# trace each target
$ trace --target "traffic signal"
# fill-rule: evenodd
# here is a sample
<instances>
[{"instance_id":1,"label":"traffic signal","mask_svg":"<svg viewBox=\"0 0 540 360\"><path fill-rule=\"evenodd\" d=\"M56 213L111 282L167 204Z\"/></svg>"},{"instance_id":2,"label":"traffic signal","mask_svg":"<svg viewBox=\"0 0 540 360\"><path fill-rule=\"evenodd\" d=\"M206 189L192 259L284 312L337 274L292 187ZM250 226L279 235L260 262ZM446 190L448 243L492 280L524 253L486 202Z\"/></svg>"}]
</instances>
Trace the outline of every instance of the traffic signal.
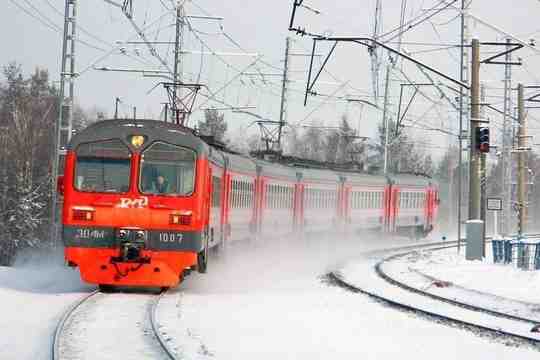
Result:
<instances>
[{"instance_id":1,"label":"traffic signal","mask_svg":"<svg viewBox=\"0 0 540 360\"><path fill-rule=\"evenodd\" d=\"M476 148L477 148L479 152L488 153L489 153L490 149L489 131L489 127L477 127L476 130Z\"/></svg>"}]
</instances>

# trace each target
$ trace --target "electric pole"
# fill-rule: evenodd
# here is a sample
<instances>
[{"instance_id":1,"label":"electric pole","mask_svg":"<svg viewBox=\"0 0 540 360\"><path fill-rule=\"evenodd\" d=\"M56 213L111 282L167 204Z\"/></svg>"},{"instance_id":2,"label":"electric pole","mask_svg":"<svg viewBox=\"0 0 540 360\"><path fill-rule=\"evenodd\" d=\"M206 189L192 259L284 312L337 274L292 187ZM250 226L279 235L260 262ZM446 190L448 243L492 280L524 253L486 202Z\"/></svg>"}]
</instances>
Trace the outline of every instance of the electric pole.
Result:
<instances>
[{"instance_id":1,"label":"electric pole","mask_svg":"<svg viewBox=\"0 0 540 360\"><path fill-rule=\"evenodd\" d=\"M383 124L385 137L384 142L384 156L383 171L386 176L388 172L388 158L389 134L388 107L389 85L390 79L391 65L387 64L386 72L385 87L384 101L383 114Z\"/></svg>"},{"instance_id":2,"label":"electric pole","mask_svg":"<svg viewBox=\"0 0 540 360\"><path fill-rule=\"evenodd\" d=\"M486 200L487 176L486 163L487 159L487 154L483 152L479 153L480 157L480 217L485 223L486 219ZM486 103L486 92L485 85L483 82L480 86L480 103ZM483 119L486 119L484 106L480 110L480 117ZM486 231L486 225L484 222L484 238Z\"/></svg>"},{"instance_id":3,"label":"electric pole","mask_svg":"<svg viewBox=\"0 0 540 360\"><path fill-rule=\"evenodd\" d=\"M63 160L66 154L65 149L72 136L72 126L74 95L74 82L77 75L75 71L76 18L77 16L77 0L65 0L64 24L60 79L59 99L60 101L58 121L55 125L55 139L54 144L51 183L52 194L51 199L50 226L50 239L53 245L57 246L58 228L57 222L60 217L60 211L58 208L57 180L60 174L63 174ZM69 83L68 92L66 95L66 83Z\"/></svg>"},{"instance_id":4,"label":"electric pole","mask_svg":"<svg viewBox=\"0 0 540 360\"><path fill-rule=\"evenodd\" d=\"M480 119L480 85L479 81L480 65L479 55L480 51L479 39L475 38L472 41L471 77L471 116L469 130L470 143L469 162L469 220L482 220L481 207L481 180L483 171L482 166L481 154L477 147L478 145L475 136Z\"/></svg>"},{"instance_id":5,"label":"electric pole","mask_svg":"<svg viewBox=\"0 0 540 360\"><path fill-rule=\"evenodd\" d=\"M522 84L518 84L518 118L519 122L518 135L518 146L517 150L518 158L518 175L517 192L518 200L517 198L518 221L518 237L520 239L525 230L527 214L527 169L526 164L527 140L526 117L524 111L524 89Z\"/></svg>"},{"instance_id":6,"label":"electric pole","mask_svg":"<svg viewBox=\"0 0 540 360\"><path fill-rule=\"evenodd\" d=\"M373 47L370 54L371 60L372 81L373 95L375 104L379 104L379 76L380 60L379 55L380 51L377 47ZM374 28L372 36L373 39L377 40L379 36L380 32L382 28L382 0L376 0L376 3Z\"/></svg>"},{"instance_id":7,"label":"electric pole","mask_svg":"<svg viewBox=\"0 0 540 360\"><path fill-rule=\"evenodd\" d=\"M460 110L459 115L459 135L458 142L459 146L458 161L458 175L457 190L458 194L457 199L457 229L458 245L457 249L459 254L461 242L462 217L463 181L463 154L464 124L466 121L468 112L466 107L465 94L463 87L460 87L460 91L459 106ZM462 83L468 83L469 78L468 61L468 54L466 46L468 42L469 33L468 28L468 18L466 15L466 8L467 10L466 0L462 0L461 5L461 36L460 79ZM473 1L470 0L469 5Z\"/></svg>"},{"instance_id":8,"label":"electric pole","mask_svg":"<svg viewBox=\"0 0 540 360\"><path fill-rule=\"evenodd\" d=\"M116 97L115 102L115 108L114 119L118 119L118 106L120 102L120 101L119 97Z\"/></svg>"},{"instance_id":9,"label":"electric pole","mask_svg":"<svg viewBox=\"0 0 540 360\"><path fill-rule=\"evenodd\" d=\"M183 2L177 1L176 16L176 26L174 67L174 72L173 76L174 80L173 101L173 116L175 120L176 124L184 123L185 119L180 119L180 110L178 106L179 101L179 97L181 97L181 91L179 86L182 76L181 51L183 39L184 11Z\"/></svg>"},{"instance_id":10,"label":"electric pole","mask_svg":"<svg viewBox=\"0 0 540 360\"><path fill-rule=\"evenodd\" d=\"M282 134L282 130L285 124L286 106L286 99L288 87L288 75L290 56L289 57L291 39L287 36L286 40L284 65L282 83L282 89L281 98L280 113L278 133L278 139L277 143L278 147L277 151L282 151L281 142Z\"/></svg>"},{"instance_id":11,"label":"electric pole","mask_svg":"<svg viewBox=\"0 0 540 360\"><path fill-rule=\"evenodd\" d=\"M512 56L510 52L505 55L505 68L504 91L504 115L502 141L502 151L501 155L502 159L502 177L501 182L502 186L503 204L502 215L500 224L501 228L500 233L504 236L509 234L511 226L511 218L512 186L512 171L511 156L512 142L511 99L511 64ZM512 41L509 37L506 41L508 44ZM507 45L507 50L511 49L510 45Z\"/></svg>"}]
</instances>

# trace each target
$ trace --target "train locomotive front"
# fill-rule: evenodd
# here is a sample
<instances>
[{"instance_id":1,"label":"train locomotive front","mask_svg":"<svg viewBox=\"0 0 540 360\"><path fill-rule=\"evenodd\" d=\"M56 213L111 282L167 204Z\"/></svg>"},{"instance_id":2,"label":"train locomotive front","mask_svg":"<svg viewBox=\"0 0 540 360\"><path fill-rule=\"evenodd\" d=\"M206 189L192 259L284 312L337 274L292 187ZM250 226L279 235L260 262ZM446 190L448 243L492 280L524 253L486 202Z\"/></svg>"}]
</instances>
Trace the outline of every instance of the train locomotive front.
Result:
<instances>
[{"instance_id":1,"label":"train locomotive front","mask_svg":"<svg viewBox=\"0 0 540 360\"><path fill-rule=\"evenodd\" d=\"M65 246L65 259L70 266L77 266L84 281L102 286L115 285L172 287L178 285L185 270L197 268L201 273L206 271L208 242L209 200L211 175L208 160L209 147L189 130L172 124L149 120L109 120L94 124L73 137L67 151L63 183L64 200L63 209L63 239Z\"/></svg>"}]
</instances>

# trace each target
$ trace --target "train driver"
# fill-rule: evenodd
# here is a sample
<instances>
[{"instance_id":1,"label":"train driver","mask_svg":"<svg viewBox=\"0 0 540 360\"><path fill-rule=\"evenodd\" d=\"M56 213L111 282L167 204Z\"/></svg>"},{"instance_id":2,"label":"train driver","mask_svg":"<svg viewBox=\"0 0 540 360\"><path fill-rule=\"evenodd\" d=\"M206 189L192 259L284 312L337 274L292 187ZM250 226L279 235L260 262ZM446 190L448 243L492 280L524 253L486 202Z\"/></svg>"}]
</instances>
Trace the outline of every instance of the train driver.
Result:
<instances>
[{"instance_id":1,"label":"train driver","mask_svg":"<svg viewBox=\"0 0 540 360\"><path fill-rule=\"evenodd\" d=\"M169 183L166 178L163 175L159 174L157 176L152 183L151 188L151 192L156 193L168 193L170 188Z\"/></svg>"}]
</instances>

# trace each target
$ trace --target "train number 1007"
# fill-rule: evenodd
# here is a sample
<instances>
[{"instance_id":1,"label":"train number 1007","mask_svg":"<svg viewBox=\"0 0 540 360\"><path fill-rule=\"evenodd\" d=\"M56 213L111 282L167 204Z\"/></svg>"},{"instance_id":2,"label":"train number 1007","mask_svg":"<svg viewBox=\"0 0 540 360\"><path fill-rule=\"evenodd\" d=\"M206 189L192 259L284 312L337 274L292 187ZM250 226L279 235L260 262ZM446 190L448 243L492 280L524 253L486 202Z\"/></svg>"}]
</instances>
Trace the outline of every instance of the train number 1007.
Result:
<instances>
[{"instance_id":1,"label":"train number 1007","mask_svg":"<svg viewBox=\"0 0 540 360\"><path fill-rule=\"evenodd\" d=\"M184 234L180 233L179 233L159 232L159 241L165 243L181 243L183 239L183 235Z\"/></svg>"}]
</instances>

